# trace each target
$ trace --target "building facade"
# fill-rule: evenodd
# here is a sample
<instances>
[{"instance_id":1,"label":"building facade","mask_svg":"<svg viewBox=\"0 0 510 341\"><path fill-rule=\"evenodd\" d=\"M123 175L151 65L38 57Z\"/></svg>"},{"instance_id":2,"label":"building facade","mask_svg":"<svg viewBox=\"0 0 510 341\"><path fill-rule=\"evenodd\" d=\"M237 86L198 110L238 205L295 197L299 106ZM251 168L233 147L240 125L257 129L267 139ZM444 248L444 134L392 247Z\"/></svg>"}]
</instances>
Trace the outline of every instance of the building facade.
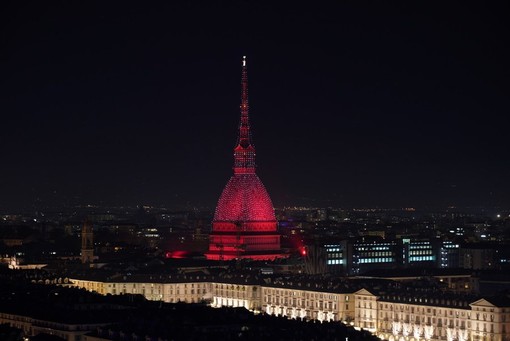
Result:
<instances>
[{"instance_id":1,"label":"building facade","mask_svg":"<svg viewBox=\"0 0 510 341\"><path fill-rule=\"evenodd\" d=\"M270 281L266 283L235 279L214 280L206 276L189 276L185 277L181 276L158 278L136 278L104 281L93 281L81 279L70 279L72 285L105 294L139 293L144 295L147 299L168 302L209 302L212 307L243 307L254 312L304 319L323 321L337 321L350 324L359 329L367 330L384 340L397 341L510 341L510 299L506 296L495 298L476 298L470 295L439 292L431 293L425 288L412 292L405 291L401 283L386 280L389 285L383 286L384 281L378 280L376 284L367 282L366 288L357 289L362 281L355 285L321 285L303 281Z\"/></svg>"},{"instance_id":2,"label":"building facade","mask_svg":"<svg viewBox=\"0 0 510 341\"><path fill-rule=\"evenodd\" d=\"M493 301L482 299L471 301L461 295L446 297L428 297L400 294L382 295L378 296L365 289L355 292L355 327L367 329L382 339L392 341L412 341L427 340L465 341L469 340L498 341L509 340L510 314L510 303L507 296Z\"/></svg>"},{"instance_id":3,"label":"building facade","mask_svg":"<svg viewBox=\"0 0 510 341\"><path fill-rule=\"evenodd\" d=\"M53 335L69 341L82 341L85 334L95 330L99 327L107 325L110 323L70 323L51 321L50 320L34 318L29 316L0 312L0 324L7 324L15 328L21 329L25 335L35 336L41 333L44 333Z\"/></svg>"}]
</instances>

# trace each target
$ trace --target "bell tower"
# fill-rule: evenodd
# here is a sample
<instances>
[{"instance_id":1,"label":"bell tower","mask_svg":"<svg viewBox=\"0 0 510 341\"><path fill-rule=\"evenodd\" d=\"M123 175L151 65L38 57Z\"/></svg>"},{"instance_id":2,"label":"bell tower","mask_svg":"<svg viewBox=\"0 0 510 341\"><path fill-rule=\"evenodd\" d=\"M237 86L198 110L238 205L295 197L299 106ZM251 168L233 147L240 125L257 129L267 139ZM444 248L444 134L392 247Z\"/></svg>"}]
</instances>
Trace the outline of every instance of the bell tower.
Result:
<instances>
[{"instance_id":1,"label":"bell tower","mask_svg":"<svg viewBox=\"0 0 510 341\"><path fill-rule=\"evenodd\" d=\"M81 252L81 260L83 264L88 263L92 263L94 258L93 232L92 225L87 218L84 222L81 232L82 241Z\"/></svg>"}]
</instances>

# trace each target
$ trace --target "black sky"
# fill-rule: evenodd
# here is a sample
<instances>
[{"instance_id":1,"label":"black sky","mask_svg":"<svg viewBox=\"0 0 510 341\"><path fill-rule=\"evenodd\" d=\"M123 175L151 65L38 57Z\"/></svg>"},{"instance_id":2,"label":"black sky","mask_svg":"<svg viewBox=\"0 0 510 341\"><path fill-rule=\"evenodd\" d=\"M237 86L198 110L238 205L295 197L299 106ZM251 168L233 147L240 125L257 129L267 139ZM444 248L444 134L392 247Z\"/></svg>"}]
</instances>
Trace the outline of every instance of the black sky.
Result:
<instances>
[{"instance_id":1,"label":"black sky","mask_svg":"<svg viewBox=\"0 0 510 341\"><path fill-rule=\"evenodd\" d=\"M453 2L347 2L343 4L244 1L226 2L171 1L165 2L64 1L3 2L0 9L0 111L2 115L0 139L0 208L25 209L38 204L58 205L82 203L102 203L110 205L153 204L171 206L214 206L232 171L232 151L236 138L239 113L241 56L248 55L252 128L257 151L258 171L276 206L287 205L417 207L472 206L510 206L510 165L508 153L510 31L505 8L496 4Z\"/></svg>"}]
</instances>

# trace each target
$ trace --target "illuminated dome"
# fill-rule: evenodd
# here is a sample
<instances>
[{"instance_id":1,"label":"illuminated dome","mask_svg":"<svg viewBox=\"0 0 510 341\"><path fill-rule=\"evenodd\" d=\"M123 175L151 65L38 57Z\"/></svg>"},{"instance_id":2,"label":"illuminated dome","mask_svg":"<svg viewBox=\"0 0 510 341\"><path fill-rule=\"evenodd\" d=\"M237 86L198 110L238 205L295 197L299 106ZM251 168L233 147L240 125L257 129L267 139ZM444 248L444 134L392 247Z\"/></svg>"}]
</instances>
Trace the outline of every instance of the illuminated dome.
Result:
<instances>
[{"instance_id":1,"label":"illuminated dome","mask_svg":"<svg viewBox=\"0 0 510 341\"><path fill-rule=\"evenodd\" d=\"M223 191L221 195L215 212L214 221L276 221L274 211L271 200L264 186L256 174L237 174L232 176Z\"/></svg>"},{"instance_id":2,"label":"illuminated dome","mask_svg":"<svg viewBox=\"0 0 510 341\"><path fill-rule=\"evenodd\" d=\"M271 200L264 186L255 172L255 149L251 140L248 112L248 90L246 61L243 57L242 70L242 82L241 117L239 129L239 136L237 145L234 149L234 175L230 178L219 199L212 225L212 231L209 237L209 249L206 255L207 259L216 260L246 259L269 260L283 257L280 246L280 235L277 231L277 224Z\"/></svg>"}]
</instances>

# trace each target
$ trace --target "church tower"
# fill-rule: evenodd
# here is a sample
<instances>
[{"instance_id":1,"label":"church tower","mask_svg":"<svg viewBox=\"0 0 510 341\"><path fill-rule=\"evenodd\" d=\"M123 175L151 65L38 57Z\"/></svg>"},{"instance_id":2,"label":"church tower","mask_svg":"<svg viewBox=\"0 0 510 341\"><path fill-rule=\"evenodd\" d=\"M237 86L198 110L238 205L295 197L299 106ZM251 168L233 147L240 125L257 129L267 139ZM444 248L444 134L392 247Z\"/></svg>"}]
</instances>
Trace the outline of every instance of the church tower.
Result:
<instances>
[{"instance_id":1,"label":"church tower","mask_svg":"<svg viewBox=\"0 0 510 341\"><path fill-rule=\"evenodd\" d=\"M81 253L81 260L83 264L88 263L92 263L94 258L93 232L92 225L88 219L86 219L83 225L81 233L82 240Z\"/></svg>"},{"instance_id":2,"label":"church tower","mask_svg":"<svg viewBox=\"0 0 510 341\"><path fill-rule=\"evenodd\" d=\"M233 174L220 196L215 212L210 237L209 250L206 254L207 259L218 260L244 259L269 260L283 257L280 246L280 235L277 231L277 223L272 202L264 186L255 172L255 148L251 139L249 115L247 69L246 57L242 59L242 67L240 121L237 145L234 149L234 161Z\"/></svg>"}]
</instances>

